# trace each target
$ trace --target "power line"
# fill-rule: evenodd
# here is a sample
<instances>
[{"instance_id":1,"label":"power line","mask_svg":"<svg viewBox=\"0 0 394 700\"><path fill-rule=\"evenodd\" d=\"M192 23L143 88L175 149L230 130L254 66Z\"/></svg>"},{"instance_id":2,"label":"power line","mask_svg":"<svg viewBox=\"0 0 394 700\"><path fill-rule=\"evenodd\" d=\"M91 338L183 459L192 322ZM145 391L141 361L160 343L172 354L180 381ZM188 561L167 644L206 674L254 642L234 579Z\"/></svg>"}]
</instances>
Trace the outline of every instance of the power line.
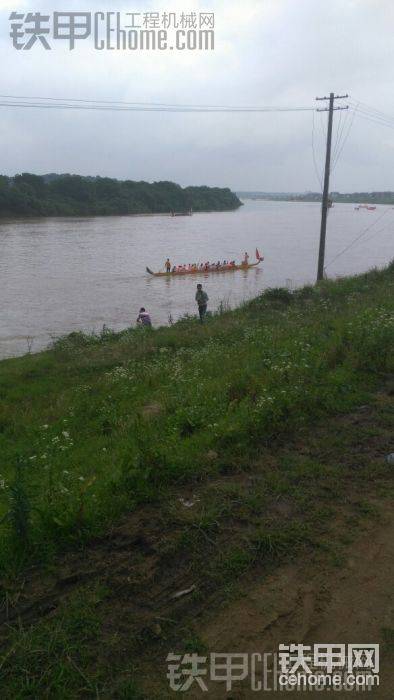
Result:
<instances>
[{"instance_id":1,"label":"power line","mask_svg":"<svg viewBox=\"0 0 394 700\"><path fill-rule=\"evenodd\" d=\"M385 122L381 120L374 118L371 117L364 114L358 110L356 110L357 116L365 120L377 125L381 126L385 126L388 128L392 128L394 127L394 123Z\"/></svg>"},{"instance_id":2,"label":"power line","mask_svg":"<svg viewBox=\"0 0 394 700\"><path fill-rule=\"evenodd\" d=\"M87 100L64 99L60 98L20 97L0 96L0 100L14 100L0 102L0 107L7 107L44 109L56 109L77 110L130 112L134 111L148 112L146 111L159 112L164 112L199 113L203 112L210 113L243 113L300 112L313 111L313 108L299 107L253 107L231 106L209 105L190 105L151 103L135 103ZM40 102L34 102L30 100L40 100Z\"/></svg>"},{"instance_id":3,"label":"power line","mask_svg":"<svg viewBox=\"0 0 394 700\"><path fill-rule=\"evenodd\" d=\"M366 243L373 239L375 235L377 235L383 231L388 229L391 224L388 224L377 231L375 231L371 236L366 239L365 239L364 243Z\"/></svg>"},{"instance_id":4,"label":"power line","mask_svg":"<svg viewBox=\"0 0 394 700\"><path fill-rule=\"evenodd\" d=\"M319 122L321 137L321 141L322 147L325 151L326 137L326 133L324 121L324 115L322 111L318 110L317 109L317 113L319 114ZM321 176L323 182L324 176L324 155L321 160L322 160L321 169ZM322 185L322 189L323 191L323 187Z\"/></svg>"},{"instance_id":5,"label":"power line","mask_svg":"<svg viewBox=\"0 0 394 700\"><path fill-rule=\"evenodd\" d=\"M344 149L346 143L353 125L355 116L355 111L354 111L352 116L346 133L343 139L342 145L338 149L338 151L336 157L335 157L333 162L332 171L334 170Z\"/></svg>"},{"instance_id":6,"label":"power line","mask_svg":"<svg viewBox=\"0 0 394 700\"><path fill-rule=\"evenodd\" d=\"M394 118L386 117L381 116L373 113L368 110L366 110L360 106L354 105L353 108L357 110L359 113L364 114L364 115L377 120L391 124L394 124Z\"/></svg>"},{"instance_id":7,"label":"power line","mask_svg":"<svg viewBox=\"0 0 394 700\"><path fill-rule=\"evenodd\" d=\"M394 122L392 122L384 121L379 118L375 118L368 115L364 113L359 110L355 110L356 113L358 117L365 120L377 125L382 126L393 129L394 127Z\"/></svg>"},{"instance_id":8,"label":"power line","mask_svg":"<svg viewBox=\"0 0 394 700\"><path fill-rule=\"evenodd\" d=\"M312 127L312 150L313 160L316 177L320 185L321 191L323 190L323 185L322 176L320 175L316 157L315 146L315 111L313 112Z\"/></svg>"},{"instance_id":9,"label":"power line","mask_svg":"<svg viewBox=\"0 0 394 700\"><path fill-rule=\"evenodd\" d=\"M167 103L145 102L135 102L116 100L95 100L76 98L65 98L34 96L28 96L0 95L0 99L25 100L40 100L52 102L57 102L76 103L116 105L139 106L182 107L212 107L212 105L189 105L177 103ZM229 106L217 105L213 105L216 107L227 107Z\"/></svg>"},{"instance_id":10,"label":"power line","mask_svg":"<svg viewBox=\"0 0 394 700\"><path fill-rule=\"evenodd\" d=\"M343 112L341 111L340 110L339 119L337 124L336 135L333 150L333 161L335 161L335 159L340 140L339 136L341 125ZM345 113L348 114L348 111Z\"/></svg>"},{"instance_id":11,"label":"power line","mask_svg":"<svg viewBox=\"0 0 394 700\"><path fill-rule=\"evenodd\" d=\"M373 223L366 228L349 244L332 259L325 267L325 269L328 267L342 255L346 252L359 240L370 230L391 210L388 207Z\"/></svg>"},{"instance_id":12,"label":"power line","mask_svg":"<svg viewBox=\"0 0 394 700\"><path fill-rule=\"evenodd\" d=\"M358 115L372 120L379 124L389 126L394 126L394 116L382 112L360 101L356 103L352 101L352 107L357 110Z\"/></svg>"},{"instance_id":13,"label":"power line","mask_svg":"<svg viewBox=\"0 0 394 700\"><path fill-rule=\"evenodd\" d=\"M343 121L339 136L336 152L334 152L333 161L334 161L333 168L334 169L339 159L339 153L341 149L344 142L344 134L349 121L349 115L350 111L348 110L345 115ZM342 112L340 113L340 120L342 116Z\"/></svg>"},{"instance_id":14,"label":"power line","mask_svg":"<svg viewBox=\"0 0 394 700\"><path fill-rule=\"evenodd\" d=\"M325 127L323 123L324 115L323 117L323 112L319 111L318 110L319 118L319 124L322 141L323 145L324 144L326 140L326 136Z\"/></svg>"},{"instance_id":15,"label":"power line","mask_svg":"<svg viewBox=\"0 0 394 700\"><path fill-rule=\"evenodd\" d=\"M121 101L115 100L95 100L76 98L63 98L35 96L22 96L0 95L0 99L25 100L39 100L51 102L92 104L97 105L149 107L153 106L160 107L179 108L229 109L240 110L247 109L252 109L268 111L312 111L314 108L288 108L271 106L265 107L260 107L247 105L243 106L225 105L192 104L174 103L138 102Z\"/></svg>"},{"instance_id":16,"label":"power line","mask_svg":"<svg viewBox=\"0 0 394 700\"><path fill-rule=\"evenodd\" d=\"M353 100L350 100L352 104L365 112L370 114L373 116L379 117L389 121L394 121L394 116L381 111L361 101L357 101L355 104Z\"/></svg>"}]
</instances>

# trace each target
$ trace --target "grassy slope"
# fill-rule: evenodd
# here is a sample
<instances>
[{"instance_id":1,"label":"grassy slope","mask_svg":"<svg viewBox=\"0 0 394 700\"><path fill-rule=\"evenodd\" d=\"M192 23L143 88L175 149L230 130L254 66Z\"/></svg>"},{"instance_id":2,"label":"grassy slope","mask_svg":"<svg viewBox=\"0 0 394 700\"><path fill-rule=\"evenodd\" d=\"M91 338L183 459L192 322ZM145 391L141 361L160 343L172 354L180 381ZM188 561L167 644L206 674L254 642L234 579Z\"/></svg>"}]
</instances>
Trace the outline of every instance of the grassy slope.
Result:
<instances>
[{"instance_id":1,"label":"grassy slope","mask_svg":"<svg viewBox=\"0 0 394 700\"><path fill-rule=\"evenodd\" d=\"M345 411L361 400L365 391L376 379L376 373L392 369L393 309L393 268L337 282L327 282L317 289L306 288L291 296L286 291L266 293L243 308L211 318L202 328L193 319L152 332L130 330L116 336L109 333L98 339L75 334L59 342L53 351L0 363L1 411L0 415L1 497L4 536L1 554L3 561L14 559L18 533L22 552L24 539L29 539L29 552L40 553L84 538L139 502L151 499L171 482L220 471L224 465L244 462L263 444L325 414Z\"/></svg>"},{"instance_id":2,"label":"grassy slope","mask_svg":"<svg viewBox=\"0 0 394 700\"><path fill-rule=\"evenodd\" d=\"M380 457L389 450L390 410L386 400L380 402L369 423L353 425L326 421L326 416L345 413L366 402L392 369L393 268L289 295L278 291L265 294L242 309L211 318L203 328L191 320L150 333L131 331L98 339L76 336L62 340L54 351L3 362L0 366L2 480L2 505L4 513L2 559L9 574L1 577L5 619L13 608L26 621L15 632L3 631L10 640L1 662L6 688L4 697L140 697L134 683L134 661L159 644L161 660L170 647L197 651L201 643L187 619L191 598L168 610L168 591L181 590L196 581L192 610L214 605L231 591L232 583L256 566L267 565L303 548L318 545L340 566L340 551L327 529L337 505L348 508L346 526L348 539L359 517L372 514L367 496L375 489L379 499L387 490L388 468ZM15 566L30 557L47 562L46 575L40 571L14 579ZM201 499L189 510L178 503L179 496L194 497ZM79 554L79 543L102 531L103 535ZM357 449L375 442L378 446L372 458ZM119 530L106 530L122 513L127 516ZM147 617L155 592L153 611L169 623ZM52 563L53 550L69 549ZM57 614L39 620L54 605Z\"/></svg>"}]
</instances>

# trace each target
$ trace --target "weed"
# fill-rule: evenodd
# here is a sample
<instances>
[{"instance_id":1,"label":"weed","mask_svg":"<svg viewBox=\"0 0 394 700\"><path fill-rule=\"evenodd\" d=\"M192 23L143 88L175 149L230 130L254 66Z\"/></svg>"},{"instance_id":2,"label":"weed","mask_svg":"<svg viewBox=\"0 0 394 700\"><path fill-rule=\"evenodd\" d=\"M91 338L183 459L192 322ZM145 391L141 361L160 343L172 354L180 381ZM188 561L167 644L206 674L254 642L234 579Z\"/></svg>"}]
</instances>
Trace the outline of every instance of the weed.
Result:
<instances>
[{"instance_id":1,"label":"weed","mask_svg":"<svg viewBox=\"0 0 394 700\"><path fill-rule=\"evenodd\" d=\"M43 621L30 628L18 628L11 634L10 647L0 661L4 685L7 690L2 696L5 700L26 697L49 697L64 700L68 697L78 698L87 697L95 698L100 681L99 674L92 663L91 671L86 669L92 661L87 650L87 642L97 640L100 629L100 621L96 610L97 602L96 592L81 591L61 609L54 620Z\"/></svg>"},{"instance_id":2,"label":"weed","mask_svg":"<svg viewBox=\"0 0 394 700\"><path fill-rule=\"evenodd\" d=\"M30 536L31 514L31 503L26 488L25 481L26 483L25 475L26 463L19 457L16 462L14 482L9 487L8 493L9 501L9 506L8 519L17 544L24 548L28 545Z\"/></svg>"},{"instance_id":3,"label":"weed","mask_svg":"<svg viewBox=\"0 0 394 700\"><path fill-rule=\"evenodd\" d=\"M263 294L264 299L270 301L276 301L281 303L287 305L291 303L293 299L293 293L286 288L279 287L277 288L268 288Z\"/></svg>"}]
</instances>

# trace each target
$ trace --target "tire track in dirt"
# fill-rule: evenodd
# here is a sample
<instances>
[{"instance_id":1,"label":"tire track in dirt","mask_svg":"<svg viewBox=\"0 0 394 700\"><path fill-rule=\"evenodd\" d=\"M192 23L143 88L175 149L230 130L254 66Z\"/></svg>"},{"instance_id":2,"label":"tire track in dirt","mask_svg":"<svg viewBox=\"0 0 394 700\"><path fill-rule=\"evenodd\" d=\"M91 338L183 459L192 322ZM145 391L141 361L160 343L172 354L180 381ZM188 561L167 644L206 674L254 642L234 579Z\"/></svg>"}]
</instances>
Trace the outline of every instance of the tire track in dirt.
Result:
<instances>
[{"instance_id":1,"label":"tire track in dirt","mask_svg":"<svg viewBox=\"0 0 394 700\"><path fill-rule=\"evenodd\" d=\"M384 628L394 630L394 531L393 502L385 502L381 512L381 521L376 528L376 522L370 523L351 546L343 566L338 570L321 562L304 559L293 564L280 567L276 572L260 581L243 593L242 598L203 620L196 626L195 631L210 651L229 653L252 653L277 652L279 643L379 643L381 651L380 687L372 690L368 696L381 700L392 700L394 685L394 655L385 647ZM245 685L235 688L227 694L222 683L211 683L207 694L194 690L190 694L190 698L207 697L241 699L259 697ZM349 698L349 692L340 691L330 694L336 698ZM280 697L279 691L263 692L262 697ZM323 697L326 692L308 692L307 697Z\"/></svg>"}]
</instances>

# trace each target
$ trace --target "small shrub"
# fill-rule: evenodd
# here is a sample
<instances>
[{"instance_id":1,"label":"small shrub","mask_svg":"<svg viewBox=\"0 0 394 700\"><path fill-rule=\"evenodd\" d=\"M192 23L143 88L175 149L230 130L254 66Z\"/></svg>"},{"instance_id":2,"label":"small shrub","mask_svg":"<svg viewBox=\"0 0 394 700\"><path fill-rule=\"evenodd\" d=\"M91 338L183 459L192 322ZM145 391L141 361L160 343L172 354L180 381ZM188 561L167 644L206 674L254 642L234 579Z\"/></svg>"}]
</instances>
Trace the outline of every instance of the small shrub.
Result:
<instances>
[{"instance_id":1,"label":"small shrub","mask_svg":"<svg viewBox=\"0 0 394 700\"><path fill-rule=\"evenodd\" d=\"M285 288L277 287L279 288L269 288L265 290L263 294L263 298L269 301L280 302L281 304L288 305L293 301L293 293Z\"/></svg>"}]
</instances>

